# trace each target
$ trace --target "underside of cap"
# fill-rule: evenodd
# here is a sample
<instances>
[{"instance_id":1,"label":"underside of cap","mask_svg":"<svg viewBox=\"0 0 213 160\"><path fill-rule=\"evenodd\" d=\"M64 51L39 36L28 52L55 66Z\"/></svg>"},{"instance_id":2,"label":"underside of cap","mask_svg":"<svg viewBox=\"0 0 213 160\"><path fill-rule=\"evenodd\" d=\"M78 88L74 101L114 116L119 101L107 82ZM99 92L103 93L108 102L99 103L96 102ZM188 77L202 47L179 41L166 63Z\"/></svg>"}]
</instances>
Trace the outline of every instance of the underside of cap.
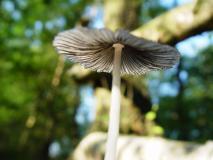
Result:
<instances>
[{"instance_id":1,"label":"underside of cap","mask_svg":"<svg viewBox=\"0 0 213 160\"><path fill-rule=\"evenodd\" d=\"M114 33L108 29L91 29L80 27L59 33L54 39L53 44L56 48L60 54L64 54L66 57L74 62L80 63L83 66L99 72L111 72L113 68L113 64L114 52L113 44L119 43L125 46L122 50L121 63L121 74L135 74L140 75L152 70L155 70L171 68L178 61L179 57L179 53L175 48L140 38L136 37L132 35L128 32L124 30L119 30Z\"/></svg>"}]
</instances>

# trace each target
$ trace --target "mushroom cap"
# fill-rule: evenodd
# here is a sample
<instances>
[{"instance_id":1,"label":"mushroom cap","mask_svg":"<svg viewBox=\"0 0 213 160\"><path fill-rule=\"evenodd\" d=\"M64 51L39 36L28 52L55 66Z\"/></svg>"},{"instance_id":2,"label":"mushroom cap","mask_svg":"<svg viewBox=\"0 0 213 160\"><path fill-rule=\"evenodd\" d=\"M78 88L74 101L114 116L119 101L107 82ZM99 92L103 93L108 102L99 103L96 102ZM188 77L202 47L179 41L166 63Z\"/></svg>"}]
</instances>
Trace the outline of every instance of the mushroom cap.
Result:
<instances>
[{"instance_id":1,"label":"mushroom cap","mask_svg":"<svg viewBox=\"0 0 213 160\"><path fill-rule=\"evenodd\" d=\"M53 44L57 49L59 54L63 54L69 59L74 62L78 62L83 66L99 72L112 72L113 66L114 51L113 44L119 43L124 45L121 56L121 74L136 74L140 75L152 70L156 70L165 69L171 68L179 59L179 52L174 48L170 46L158 43L131 35L128 31L124 30L117 30L115 33L108 29L91 29L80 27L74 29L61 32L54 38Z\"/></svg>"}]
</instances>

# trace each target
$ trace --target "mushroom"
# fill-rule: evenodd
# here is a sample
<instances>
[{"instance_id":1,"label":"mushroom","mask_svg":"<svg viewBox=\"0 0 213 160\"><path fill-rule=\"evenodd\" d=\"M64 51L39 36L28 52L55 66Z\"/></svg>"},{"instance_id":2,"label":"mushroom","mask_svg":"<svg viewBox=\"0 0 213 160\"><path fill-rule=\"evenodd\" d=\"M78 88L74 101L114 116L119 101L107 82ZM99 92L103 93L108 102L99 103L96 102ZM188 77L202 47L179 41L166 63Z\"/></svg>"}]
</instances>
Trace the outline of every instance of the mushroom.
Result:
<instances>
[{"instance_id":1,"label":"mushroom","mask_svg":"<svg viewBox=\"0 0 213 160\"><path fill-rule=\"evenodd\" d=\"M83 66L99 72L112 72L112 78L113 76L112 85L110 114L108 134L105 158L105 160L115 160L116 154L116 146L119 133L120 101L121 97L120 92L120 85L121 75L125 74L140 75L153 70L167 69L172 67L179 59L179 55L178 51L174 48L167 45L160 44L155 42L133 36L128 31L124 30L118 30L114 32L108 29L91 29L80 27L70 30L64 31L58 34L55 38L53 44L56 48L59 53L65 55L69 59L74 62L80 63Z\"/></svg>"}]
</instances>

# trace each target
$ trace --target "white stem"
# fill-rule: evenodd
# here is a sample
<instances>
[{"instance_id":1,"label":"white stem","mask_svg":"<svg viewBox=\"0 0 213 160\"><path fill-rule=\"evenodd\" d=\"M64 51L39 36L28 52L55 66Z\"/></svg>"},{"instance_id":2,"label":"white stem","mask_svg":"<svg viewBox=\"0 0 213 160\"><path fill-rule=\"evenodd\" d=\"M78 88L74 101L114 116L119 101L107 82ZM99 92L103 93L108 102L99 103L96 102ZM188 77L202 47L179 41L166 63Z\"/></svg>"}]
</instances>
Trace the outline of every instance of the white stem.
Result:
<instances>
[{"instance_id":1,"label":"white stem","mask_svg":"<svg viewBox=\"0 0 213 160\"><path fill-rule=\"evenodd\" d=\"M112 84L111 103L109 121L109 125L107 142L106 147L106 152L104 160L115 160L116 158L116 151L117 141L119 134L119 130L120 112L120 101L121 97L120 90L120 78L121 58L121 54L123 46L124 45L118 44L114 44L113 46L115 49L113 67L113 76Z\"/></svg>"}]
</instances>

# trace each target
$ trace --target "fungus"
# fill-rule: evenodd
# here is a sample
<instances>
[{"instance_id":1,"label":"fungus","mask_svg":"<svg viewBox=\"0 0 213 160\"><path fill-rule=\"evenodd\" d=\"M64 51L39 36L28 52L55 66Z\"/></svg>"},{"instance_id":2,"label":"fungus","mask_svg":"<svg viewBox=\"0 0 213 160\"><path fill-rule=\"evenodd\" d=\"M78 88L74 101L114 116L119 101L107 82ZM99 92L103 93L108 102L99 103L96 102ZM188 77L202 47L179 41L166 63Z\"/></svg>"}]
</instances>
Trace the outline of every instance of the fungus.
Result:
<instances>
[{"instance_id":1,"label":"fungus","mask_svg":"<svg viewBox=\"0 0 213 160\"><path fill-rule=\"evenodd\" d=\"M113 32L108 29L91 29L80 27L74 29L65 31L58 34L55 38L53 44L56 48L59 54L63 54L69 59L74 62L80 63L83 67L88 68L100 72L112 72L112 78L113 76L112 84L111 101L109 125L107 142L106 149L105 160L115 160L116 154L116 146L119 133L120 101L121 96L120 93L120 80L121 75L125 74L140 75L153 70L167 69L172 67L179 59L179 55L178 51L174 48L167 45L160 44L155 42L136 37L132 35L126 30L118 30L115 32Z\"/></svg>"}]
</instances>

